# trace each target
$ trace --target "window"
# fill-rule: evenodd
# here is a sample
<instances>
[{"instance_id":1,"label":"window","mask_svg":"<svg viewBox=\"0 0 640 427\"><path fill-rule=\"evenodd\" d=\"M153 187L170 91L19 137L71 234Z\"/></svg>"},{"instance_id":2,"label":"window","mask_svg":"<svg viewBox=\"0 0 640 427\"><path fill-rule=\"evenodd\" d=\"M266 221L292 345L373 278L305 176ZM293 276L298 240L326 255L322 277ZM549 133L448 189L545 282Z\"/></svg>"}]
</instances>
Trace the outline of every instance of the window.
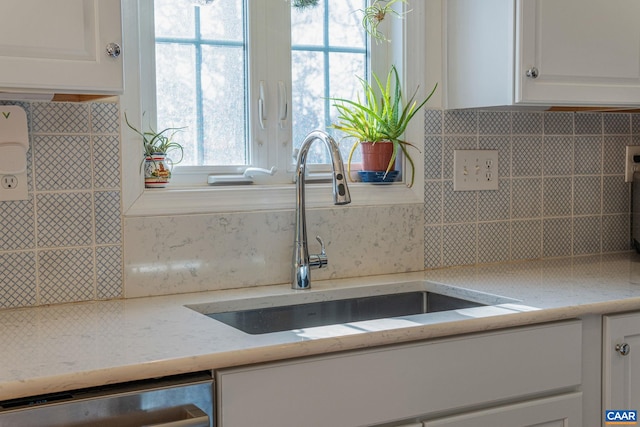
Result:
<instances>
[{"instance_id":1,"label":"window","mask_svg":"<svg viewBox=\"0 0 640 427\"><path fill-rule=\"evenodd\" d=\"M175 174L170 187L165 190L145 191L140 176L139 143L134 133L122 130L123 179L128 183L123 188L123 208L127 217L201 213L288 209L294 205L294 188L287 173L276 174L282 185L261 185L222 187L210 187L205 184L207 166L180 166L179 174ZM419 86L423 94L439 76L441 48L438 37L440 9L439 2L426 2L410 0L411 12L401 19L392 19L383 21L392 28L384 31L392 38L392 43L372 43L368 66L379 75L387 72L392 56L394 65L400 67L407 87ZM134 122L155 124L156 98L155 69L154 0L123 1L123 20L125 53L125 93L120 99L121 111L128 114ZM292 15L290 3L284 0L246 0L252 8L244 10L248 22L270 28L268 37L255 37L246 43L254 55L246 67L254 77L246 81L247 112L255 115L259 79L266 81L269 96L268 114L273 114L277 106L276 85L282 75L291 75L291 65L275 58L272 50L283 45L291 46L291 31L277 31L283 25L276 22ZM245 154L254 164L266 167L277 163L281 172L292 166L292 131L289 125L289 135L275 123L269 123L263 131L255 121L242 131L249 135L249 151ZM399 185L381 187L362 184L351 186L352 206L389 205L419 203L423 198L423 175L417 172L415 185L411 188ZM307 207L325 207L331 204L331 193L326 183L307 187ZM172 99L168 104L175 104L178 119L174 124L195 127L190 120L197 116L178 107L180 99ZM424 137L422 121L415 119L409 127L406 137L411 141L422 141ZM183 5L179 13L194 16L193 0L172 0ZM185 38L181 28L173 22L168 24L167 37ZM214 166L218 173L239 173L244 169L240 166ZM165 65L185 73L190 69L181 62L169 61ZM213 4L227 4L236 0L214 0ZM251 25L242 28L242 33L251 31ZM182 83L168 80L167 85ZM276 143L269 146L267 137ZM286 57L292 56L291 50L287 50ZM425 46L424 40L434 40ZM430 27L424 26L428 18Z\"/></svg>"},{"instance_id":2,"label":"window","mask_svg":"<svg viewBox=\"0 0 640 427\"><path fill-rule=\"evenodd\" d=\"M389 46L371 46L361 24L361 11L366 5L365 0L320 0L316 7L296 8L281 0L215 0L211 5L199 6L184 0L155 0L157 128L187 126L181 135L185 150L184 159L173 178L186 183L206 182L206 173L240 173L250 165L268 169L275 165L280 172L273 182L290 182L296 150L308 132L317 128L333 133L329 127L334 113L329 97L354 98L361 88L356 76L369 76L373 57L383 57ZM313 170L328 170L328 156L321 144L313 145L309 161L318 165ZM341 145L345 159L351 142L346 141ZM339 142L342 135L333 135Z\"/></svg>"}]
</instances>

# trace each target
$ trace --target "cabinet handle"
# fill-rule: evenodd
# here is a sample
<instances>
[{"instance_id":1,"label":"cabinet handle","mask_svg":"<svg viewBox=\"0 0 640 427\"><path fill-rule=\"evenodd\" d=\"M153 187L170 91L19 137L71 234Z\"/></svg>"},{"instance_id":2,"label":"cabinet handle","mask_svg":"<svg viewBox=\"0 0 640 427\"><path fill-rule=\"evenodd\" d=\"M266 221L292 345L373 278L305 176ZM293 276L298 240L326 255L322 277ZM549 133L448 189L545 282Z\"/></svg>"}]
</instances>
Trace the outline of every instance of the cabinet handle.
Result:
<instances>
[{"instance_id":1,"label":"cabinet handle","mask_svg":"<svg viewBox=\"0 0 640 427\"><path fill-rule=\"evenodd\" d=\"M121 48L119 44L113 42L106 45L106 52L109 57L116 58L120 56L121 52Z\"/></svg>"},{"instance_id":2,"label":"cabinet handle","mask_svg":"<svg viewBox=\"0 0 640 427\"><path fill-rule=\"evenodd\" d=\"M630 352L630 345L627 343L623 343L621 344L617 344L615 347L615 349L620 355L625 356L629 354Z\"/></svg>"},{"instance_id":3,"label":"cabinet handle","mask_svg":"<svg viewBox=\"0 0 640 427\"><path fill-rule=\"evenodd\" d=\"M536 67L532 67L526 71L526 75L527 77L535 79L536 78L539 76L539 72L537 68Z\"/></svg>"}]
</instances>

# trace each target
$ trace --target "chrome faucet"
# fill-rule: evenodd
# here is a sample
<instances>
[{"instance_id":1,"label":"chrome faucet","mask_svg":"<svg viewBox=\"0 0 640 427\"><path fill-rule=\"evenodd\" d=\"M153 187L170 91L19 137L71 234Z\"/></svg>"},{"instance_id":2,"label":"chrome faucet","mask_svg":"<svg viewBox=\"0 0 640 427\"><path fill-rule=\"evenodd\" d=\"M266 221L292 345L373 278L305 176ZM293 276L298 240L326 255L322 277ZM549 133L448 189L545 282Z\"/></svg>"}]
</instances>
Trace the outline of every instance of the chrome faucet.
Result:
<instances>
[{"instance_id":1,"label":"chrome faucet","mask_svg":"<svg viewBox=\"0 0 640 427\"><path fill-rule=\"evenodd\" d=\"M351 202L350 194L348 188L343 163L338 146L334 139L323 131L313 131L306 136L299 150L295 172L296 192L296 220L294 242L292 277L292 288L297 290L310 289L310 270L316 268L323 268L328 262L324 244L320 236L315 236L321 246L321 254L309 254L307 239L305 204L305 173L307 156L312 143L317 140L322 141L330 152L333 172L332 178L334 203L338 205L347 204Z\"/></svg>"}]
</instances>

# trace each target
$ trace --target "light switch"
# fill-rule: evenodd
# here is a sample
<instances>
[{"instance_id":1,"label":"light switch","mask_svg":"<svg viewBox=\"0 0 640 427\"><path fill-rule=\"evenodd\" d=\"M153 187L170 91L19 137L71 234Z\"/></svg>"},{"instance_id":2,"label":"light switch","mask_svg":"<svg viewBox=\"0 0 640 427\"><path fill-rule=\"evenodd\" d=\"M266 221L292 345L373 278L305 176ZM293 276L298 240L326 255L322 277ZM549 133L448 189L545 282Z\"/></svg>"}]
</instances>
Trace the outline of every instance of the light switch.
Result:
<instances>
[{"instance_id":1,"label":"light switch","mask_svg":"<svg viewBox=\"0 0 640 427\"><path fill-rule=\"evenodd\" d=\"M454 191L494 190L498 190L498 150L454 150L453 172L454 187Z\"/></svg>"}]
</instances>

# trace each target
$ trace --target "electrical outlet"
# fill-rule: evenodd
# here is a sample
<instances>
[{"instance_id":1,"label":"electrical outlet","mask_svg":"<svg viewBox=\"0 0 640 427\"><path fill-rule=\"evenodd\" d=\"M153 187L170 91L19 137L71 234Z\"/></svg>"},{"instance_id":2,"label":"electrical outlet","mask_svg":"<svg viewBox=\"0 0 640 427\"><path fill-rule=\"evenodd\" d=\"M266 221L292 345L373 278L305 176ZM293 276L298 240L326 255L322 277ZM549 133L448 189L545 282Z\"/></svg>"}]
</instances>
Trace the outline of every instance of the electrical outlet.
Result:
<instances>
[{"instance_id":1,"label":"electrical outlet","mask_svg":"<svg viewBox=\"0 0 640 427\"><path fill-rule=\"evenodd\" d=\"M18 180L16 176L14 175L4 175L1 180L1 181L2 188L9 190L10 189L14 189L18 187Z\"/></svg>"},{"instance_id":2,"label":"electrical outlet","mask_svg":"<svg viewBox=\"0 0 640 427\"><path fill-rule=\"evenodd\" d=\"M633 173L636 171L640 171L640 162L637 163L633 161L634 154L640 156L640 146L626 146L625 155L626 162L625 163L625 182L633 182Z\"/></svg>"},{"instance_id":3,"label":"electrical outlet","mask_svg":"<svg viewBox=\"0 0 640 427\"><path fill-rule=\"evenodd\" d=\"M454 159L453 166L454 172L453 176L454 184L454 191L493 190L498 190L498 150L454 150Z\"/></svg>"},{"instance_id":4,"label":"electrical outlet","mask_svg":"<svg viewBox=\"0 0 640 427\"><path fill-rule=\"evenodd\" d=\"M0 201L28 200L27 176L26 172L21 173L22 174L4 175L0 176Z\"/></svg>"}]
</instances>

